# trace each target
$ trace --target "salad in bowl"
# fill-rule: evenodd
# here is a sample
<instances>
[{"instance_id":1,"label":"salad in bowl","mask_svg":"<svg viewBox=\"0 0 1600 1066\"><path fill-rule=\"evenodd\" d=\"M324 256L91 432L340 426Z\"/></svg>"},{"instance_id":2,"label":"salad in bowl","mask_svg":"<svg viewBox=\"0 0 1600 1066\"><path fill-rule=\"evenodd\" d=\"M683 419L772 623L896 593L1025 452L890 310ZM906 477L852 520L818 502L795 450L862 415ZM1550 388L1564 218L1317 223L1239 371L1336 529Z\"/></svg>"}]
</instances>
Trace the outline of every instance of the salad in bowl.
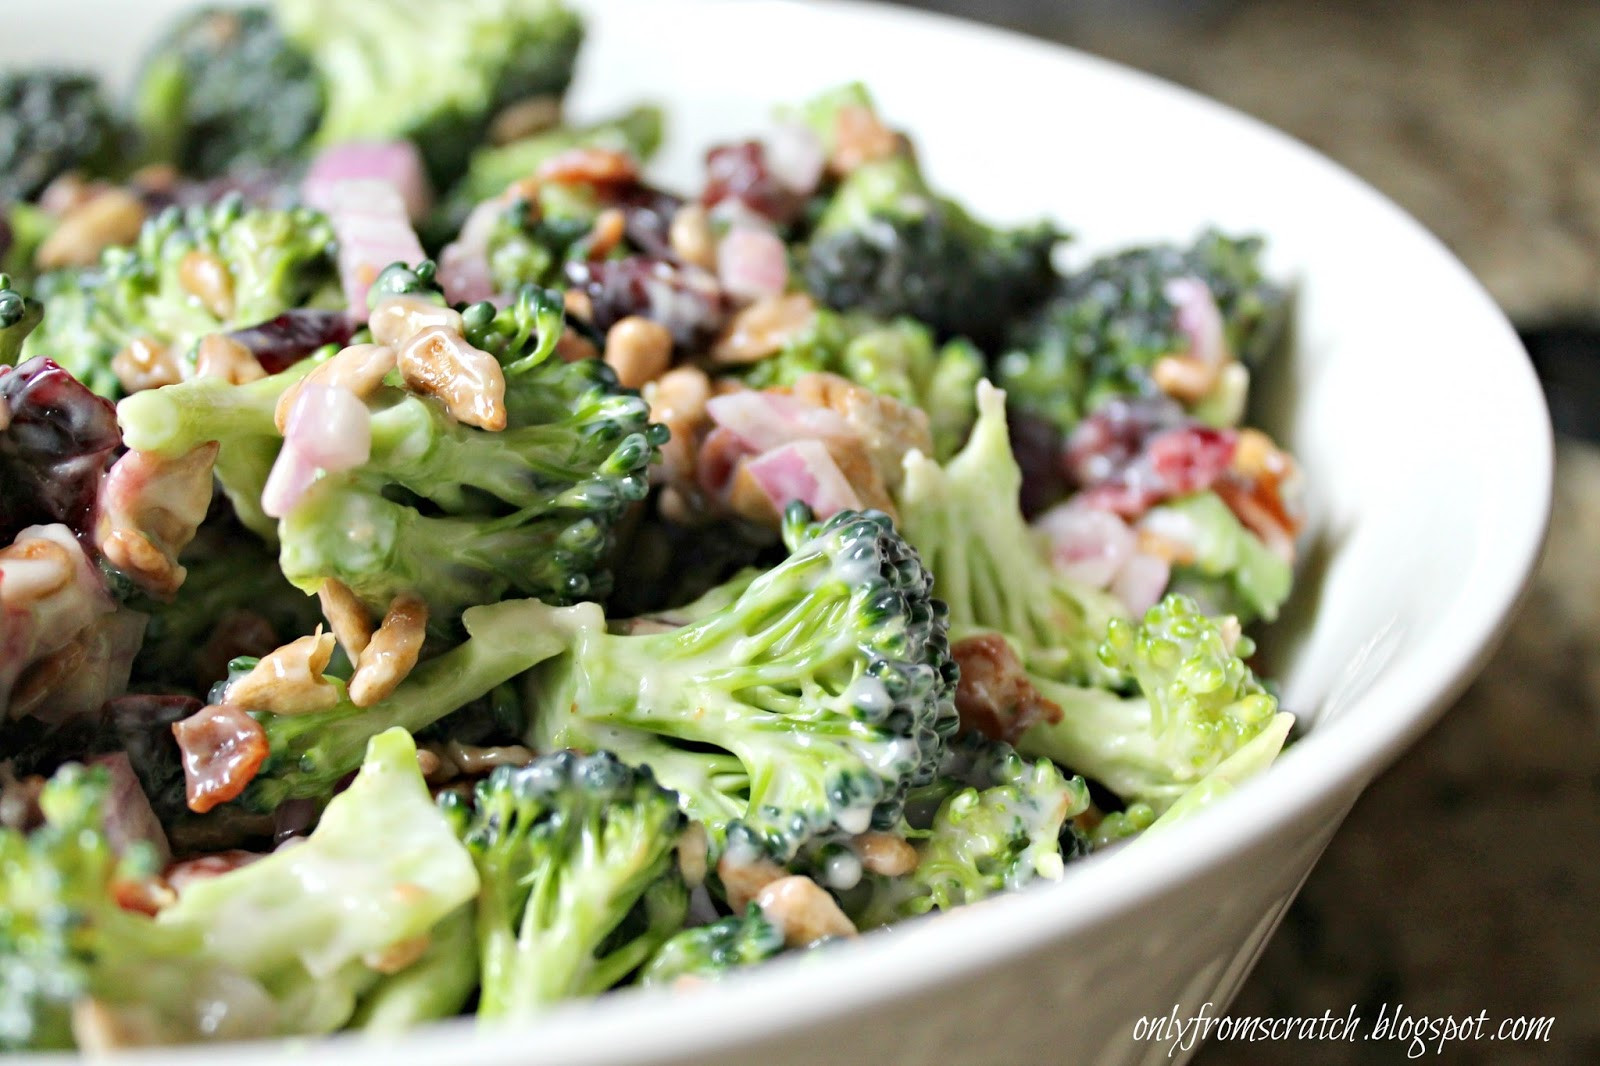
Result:
<instances>
[{"instance_id":1,"label":"salad in bowl","mask_svg":"<svg viewBox=\"0 0 1600 1066\"><path fill-rule=\"evenodd\" d=\"M271 6L194 10L166 30L121 98L76 71L12 68L0 80L0 267L0 1049L87 1049L404 1028L463 1014L500 1022L636 984L689 991L762 963L1069 875L1073 863L1111 846L1148 846L1276 759L1294 722L1252 667L1252 627L1272 623L1290 595L1305 490L1290 454L1245 420L1252 374L1280 348L1288 291L1264 273L1258 237L1221 232L1077 257L1066 220L991 225L932 185L906 132L854 82L781 109L746 138L708 146L698 188L666 188L647 177L667 117L647 103L593 124L563 120L584 24L554 0L476 0L441 18L394 19L391 4L277 0ZM416 78L418 55L453 76Z\"/></svg>"}]
</instances>

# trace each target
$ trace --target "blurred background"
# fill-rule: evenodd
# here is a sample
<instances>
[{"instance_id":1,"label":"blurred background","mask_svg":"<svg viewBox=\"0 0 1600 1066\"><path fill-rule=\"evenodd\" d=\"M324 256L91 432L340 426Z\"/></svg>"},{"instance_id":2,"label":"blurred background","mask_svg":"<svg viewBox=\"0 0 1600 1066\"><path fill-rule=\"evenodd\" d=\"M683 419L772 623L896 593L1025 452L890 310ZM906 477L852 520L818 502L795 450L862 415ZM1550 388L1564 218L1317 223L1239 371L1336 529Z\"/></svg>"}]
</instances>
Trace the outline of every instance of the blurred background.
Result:
<instances>
[{"instance_id":1,"label":"blurred background","mask_svg":"<svg viewBox=\"0 0 1600 1066\"><path fill-rule=\"evenodd\" d=\"M1310 879L1233 1007L1237 1015L1343 1015L1353 1003L1369 1025L1385 1002L1415 1015L1555 1016L1550 1044L1455 1044L1437 1058L1448 1063L1600 1063L1600 450L1600 280L1600 4L1577 0L922 0L913 4L1004 25L1066 43L1182 83L1283 129L1354 170L1432 228L1478 276L1516 324L1543 379L1560 434L1551 543L1539 574L1504 644L1476 683L1433 731L1366 794ZM1200 1066L1293 1062L1310 1066L1405 1061L1402 1044L1359 1043L1212 1044L1196 1059ZM1066 132L1072 108L1029 102Z\"/></svg>"}]
</instances>

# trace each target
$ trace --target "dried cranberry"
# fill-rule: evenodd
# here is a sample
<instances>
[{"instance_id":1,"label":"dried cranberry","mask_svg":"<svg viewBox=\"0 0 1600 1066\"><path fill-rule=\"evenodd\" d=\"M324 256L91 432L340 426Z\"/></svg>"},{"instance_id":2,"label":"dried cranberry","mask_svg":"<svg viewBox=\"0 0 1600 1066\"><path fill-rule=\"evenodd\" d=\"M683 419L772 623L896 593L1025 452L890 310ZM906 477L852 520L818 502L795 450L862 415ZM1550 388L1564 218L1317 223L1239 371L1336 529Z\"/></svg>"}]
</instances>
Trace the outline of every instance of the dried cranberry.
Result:
<instances>
[{"instance_id":1,"label":"dried cranberry","mask_svg":"<svg viewBox=\"0 0 1600 1066\"><path fill-rule=\"evenodd\" d=\"M707 178L702 197L703 205L710 209L732 200L750 211L780 225L793 220L804 207L804 200L776 179L769 166L764 145L757 140L711 148L706 157Z\"/></svg>"},{"instance_id":2,"label":"dried cranberry","mask_svg":"<svg viewBox=\"0 0 1600 1066\"><path fill-rule=\"evenodd\" d=\"M1061 468L1062 436L1053 422L1013 408L1007 412L1011 448L1022 474L1020 501L1024 516L1030 519L1048 509L1065 497L1069 488Z\"/></svg>"},{"instance_id":3,"label":"dried cranberry","mask_svg":"<svg viewBox=\"0 0 1600 1066\"><path fill-rule=\"evenodd\" d=\"M695 268L677 266L662 259L648 256L636 256L619 260L573 261L565 264L569 282L589 297L593 310L592 324L603 333L623 318L636 314L666 326L681 349L692 350L706 346L721 329L727 316L726 301L719 285L711 275Z\"/></svg>"},{"instance_id":4,"label":"dried cranberry","mask_svg":"<svg viewBox=\"0 0 1600 1066\"><path fill-rule=\"evenodd\" d=\"M298 308L289 310L263 323L229 333L230 337L247 347L270 375L280 373L328 344L346 345L353 336L360 324L345 311Z\"/></svg>"},{"instance_id":5,"label":"dried cranberry","mask_svg":"<svg viewBox=\"0 0 1600 1066\"><path fill-rule=\"evenodd\" d=\"M1209 489L1229 469L1238 442L1235 431L1208 427L1190 418L1176 403L1162 396L1113 400L1075 427L1063 456L1063 465L1076 486L1083 490L1081 501L1134 519L1164 499Z\"/></svg>"},{"instance_id":6,"label":"dried cranberry","mask_svg":"<svg viewBox=\"0 0 1600 1066\"><path fill-rule=\"evenodd\" d=\"M1178 403L1163 395L1112 399L1080 422L1069 437L1063 459L1066 472L1076 486L1085 487L1112 480L1143 452L1149 439L1156 434L1185 424L1189 418Z\"/></svg>"},{"instance_id":7,"label":"dried cranberry","mask_svg":"<svg viewBox=\"0 0 1600 1066\"><path fill-rule=\"evenodd\" d=\"M1233 430L1194 425L1160 434L1150 440L1145 452L1154 472L1169 495L1184 495L1209 488L1226 472L1232 462L1237 443L1237 435Z\"/></svg>"},{"instance_id":8,"label":"dried cranberry","mask_svg":"<svg viewBox=\"0 0 1600 1066\"><path fill-rule=\"evenodd\" d=\"M186 797L189 808L197 813L204 813L239 796L253 779L269 752L269 744L262 726L244 710L230 706L207 706L171 727L181 753L187 784Z\"/></svg>"},{"instance_id":9,"label":"dried cranberry","mask_svg":"<svg viewBox=\"0 0 1600 1066\"><path fill-rule=\"evenodd\" d=\"M670 241L670 227L674 216L683 203L682 197L643 183L635 183L630 185L602 188L602 202L607 206L622 209L625 218L624 235L628 242L635 248L649 256L668 259L675 258Z\"/></svg>"},{"instance_id":10,"label":"dried cranberry","mask_svg":"<svg viewBox=\"0 0 1600 1066\"><path fill-rule=\"evenodd\" d=\"M6 416L0 423L0 512L0 544L9 543L21 529L34 524L63 522L81 537L89 534L99 484L122 442L113 404L93 393L52 360L41 355L14 368L0 367L0 404Z\"/></svg>"}]
</instances>

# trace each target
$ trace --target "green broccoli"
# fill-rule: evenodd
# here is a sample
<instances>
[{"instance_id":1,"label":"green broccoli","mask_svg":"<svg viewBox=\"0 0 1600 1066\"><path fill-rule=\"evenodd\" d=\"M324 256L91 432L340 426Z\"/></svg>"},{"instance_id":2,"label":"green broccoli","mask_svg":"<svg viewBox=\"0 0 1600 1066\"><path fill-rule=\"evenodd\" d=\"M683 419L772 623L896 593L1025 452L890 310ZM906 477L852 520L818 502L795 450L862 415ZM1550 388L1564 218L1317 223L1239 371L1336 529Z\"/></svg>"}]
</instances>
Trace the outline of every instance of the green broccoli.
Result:
<instances>
[{"instance_id":1,"label":"green broccoli","mask_svg":"<svg viewBox=\"0 0 1600 1066\"><path fill-rule=\"evenodd\" d=\"M918 454L907 457L897 500L902 530L935 575L935 592L949 605L952 628L958 639L975 630L997 630L1017 642L1030 669L1055 679L1113 686L1121 681L1100 661L1097 650L1109 620L1126 612L1112 596L1056 573L1020 512L1021 472L1011 451L1006 424L1005 394L982 381L977 388L978 418L966 446L944 466Z\"/></svg>"},{"instance_id":2,"label":"green broccoli","mask_svg":"<svg viewBox=\"0 0 1600 1066\"><path fill-rule=\"evenodd\" d=\"M463 171L497 110L508 104L535 96L563 94L570 82L584 29L577 15L557 0L463 0L442 11L429 0L396 0L378 5L365 0L275 0L273 9L287 39L306 54L321 75L326 104L314 141L321 146L356 140L408 139L418 145L435 188L449 188Z\"/></svg>"},{"instance_id":3,"label":"green broccoli","mask_svg":"<svg viewBox=\"0 0 1600 1066\"><path fill-rule=\"evenodd\" d=\"M359 764L371 738L394 726L416 733L562 650L560 641L548 627L549 611L536 601L509 601L470 608L461 618L468 640L418 665L391 695L366 708L350 703L342 680L326 678L339 691L339 703L325 711L288 715L259 712L254 715L266 733L268 755L237 802L248 809L269 813L289 799L325 800L345 776ZM254 661L241 658L234 663L241 671L250 668Z\"/></svg>"},{"instance_id":4,"label":"green broccoli","mask_svg":"<svg viewBox=\"0 0 1600 1066\"><path fill-rule=\"evenodd\" d=\"M146 223L135 246L108 249L95 269L56 274L41 279L40 294L50 308L44 324L29 340L27 353L48 355L99 394L115 399L124 390L111 365L116 355L137 340L174 357L183 377L192 376L195 344L205 334L257 325L295 306L338 306L342 299L336 273L333 232L324 217L307 209L278 210L246 207L236 194L207 207L169 208Z\"/></svg>"},{"instance_id":5,"label":"green broccoli","mask_svg":"<svg viewBox=\"0 0 1600 1066\"><path fill-rule=\"evenodd\" d=\"M120 169L130 142L95 77L78 72L51 70L18 70L0 76L0 202L33 200L55 177L73 169L90 176L113 175Z\"/></svg>"},{"instance_id":6,"label":"green broccoli","mask_svg":"<svg viewBox=\"0 0 1600 1066\"><path fill-rule=\"evenodd\" d=\"M772 856L787 862L811 838L895 825L908 789L929 779L957 722L952 699L956 670L949 656L944 605L931 597L932 578L883 514L846 512L815 524L803 504L791 504L784 520L788 559L750 581L730 604L676 630L636 636L610 635L598 608L579 607L551 618L565 633L571 650L528 675L528 700L535 716L530 742L537 750L606 748L629 762L649 765L664 784L683 795L687 812L718 835L736 819Z\"/></svg>"},{"instance_id":7,"label":"green broccoli","mask_svg":"<svg viewBox=\"0 0 1600 1066\"><path fill-rule=\"evenodd\" d=\"M35 258L39 249L57 226L59 219L33 204L19 201L0 206L0 273L9 273L17 283L31 284L35 277Z\"/></svg>"},{"instance_id":8,"label":"green broccoli","mask_svg":"<svg viewBox=\"0 0 1600 1066\"><path fill-rule=\"evenodd\" d=\"M455 1016L465 1007L478 985L479 970L473 905L468 903L437 923L430 934L426 948L418 959L397 972L384 975L362 995L349 1028L385 1035L400 1033L423 1023Z\"/></svg>"},{"instance_id":9,"label":"green broccoli","mask_svg":"<svg viewBox=\"0 0 1600 1066\"><path fill-rule=\"evenodd\" d=\"M1227 349L1245 367L1256 366L1275 342L1286 316L1287 293L1265 279L1260 266L1261 240L1253 237L1233 238L1208 229L1188 248L1166 245L1138 248L1102 258L1062 280L1057 294L1011 333L1011 349L996 362L997 380L1018 409L1048 420L1065 432L1112 396L1152 393L1151 369L1160 357L1187 352L1190 342L1181 330L1167 286L1180 279L1195 278L1206 284L1221 314ZM1195 412L1203 416L1211 406L1212 422L1235 422L1242 411L1242 388L1239 396L1213 396Z\"/></svg>"},{"instance_id":10,"label":"green broccoli","mask_svg":"<svg viewBox=\"0 0 1600 1066\"><path fill-rule=\"evenodd\" d=\"M396 595L411 592L425 599L436 627L444 627L466 607L521 593L564 603L607 594L612 529L629 506L647 494L646 470L667 430L648 422L648 406L597 359L568 363L553 356L563 317L559 295L527 285L509 306L473 305L462 311L466 340L500 359L506 380L507 429L493 433L455 421L437 400L389 385L370 396L372 455L364 466L322 477L276 526L261 512L261 491L281 445L272 414L285 389L310 369L306 363L242 387L202 379L129 397L118 410L129 447L176 456L210 439L223 442L216 469L245 524L280 543L280 564L286 577L307 592L336 577L380 615ZM443 303L429 283L431 264L416 271L392 269L378 279L373 300L400 290Z\"/></svg>"},{"instance_id":11,"label":"green broccoli","mask_svg":"<svg viewBox=\"0 0 1600 1066\"><path fill-rule=\"evenodd\" d=\"M1089 789L1082 777L1067 777L1048 759L1028 760L1004 743L984 741L980 767L966 768L978 781L953 793L940 805L928 830L911 834L921 838L915 871L900 880L871 876L844 896L862 927L871 927L935 910L946 910L1041 880L1060 880L1066 861L1080 852L1071 819L1089 809Z\"/></svg>"},{"instance_id":12,"label":"green broccoli","mask_svg":"<svg viewBox=\"0 0 1600 1066\"><path fill-rule=\"evenodd\" d=\"M187 175L210 178L231 170L270 167L294 162L304 154L323 117L324 101L323 81L306 55L287 40L273 15L264 7L222 8L207 6L182 17L145 55L136 83L133 108L148 157L174 163Z\"/></svg>"},{"instance_id":13,"label":"green broccoli","mask_svg":"<svg viewBox=\"0 0 1600 1066\"><path fill-rule=\"evenodd\" d=\"M587 756L559 750L521 768L499 767L477 786L470 802L454 792L441 797L476 865L482 886L477 905L477 933L482 965L478 1018L494 1020L527 1016L559 1000L599 994L621 982L682 927L689 896L676 862L677 841L685 825L675 795L657 785L648 769L635 769L602 752Z\"/></svg>"},{"instance_id":14,"label":"green broccoli","mask_svg":"<svg viewBox=\"0 0 1600 1066\"><path fill-rule=\"evenodd\" d=\"M751 904L744 915L731 915L706 925L684 930L665 942L642 970L639 979L642 985L672 985L684 979L715 980L738 968L763 962L781 953L785 946L783 932L766 919L758 905Z\"/></svg>"},{"instance_id":15,"label":"green broccoli","mask_svg":"<svg viewBox=\"0 0 1600 1066\"><path fill-rule=\"evenodd\" d=\"M1208 619L1188 597L1170 594L1136 623L1116 618L1110 623L1100 652L1108 667L1135 680L1141 695L1128 697L1109 690L1065 685L1037 677L1033 683L1041 695L1062 709L1059 721L1034 723L1021 737L1017 747L1027 755L1046 757L1098 781L1127 802L1148 804L1159 815L1231 756L1272 726L1278 711L1276 699L1260 684L1244 661L1254 650L1251 640L1239 635L1236 619Z\"/></svg>"},{"instance_id":16,"label":"green broccoli","mask_svg":"<svg viewBox=\"0 0 1600 1066\"><path fill-rule=\"evenodd\" d=\"M31 331L38 326L43 316L43 308L41 304L16 290L12 278L4 273L0 273L0 365L11 366L17 362L24 340Z\"/></svg>"},{"instance_id":17,"label":"green broccoli","mask_svg":"<svg viewBox=\"0 0 1600 1066\"><path fill-rule=\"evenodd\" d=\"M1293 572L1291 563L1268 548L1259 537L1245 527L1215 492L1205 491L1167 501L1152 509L1144 520L1159 529L1181 528L1189 534L1183 542L1193 553L1192 560L1174 565L1169 590L1191 596L1207 615L1233 615L1245 626L1258 620L1274 622L1292 587Z\"/></svg>"},{"instance_id":18,"label":"green broccoli","mask_svg":"<svg viewBox=\"0 0 1600 1066\"><path fill-rule=\"evenodd\" d=\"M1054 226L1044 222L1017 229L997 229L976 220L954 201L933 194L908 150L887 158L861 163L840 182L810 235L800 266L806 287L825 304L838 310L860 310L886 319L906 314L925 322L943 337L965 336L986 350L1001 343L1015 318L1045 298L1056 279L1052 254L1064 235ZM842 104L870 105L850 89L834 93L805 109L828 143L832 135L830 118Z\"/></svg>"},{"instance_id":19,"label":"green broccoli","mask_svg":"<svg viewBox=\"0 0 1600 1066\"><path fill-rule=\"evenodd\" d=\"M974 389L984 373L983 355L967 341L958 339L937 347L930 329L910 317L884 321L861 314L842 314L821 309L807 329L787 340L779 353L752 365L744 380L754 388L790 385L807 373L826 372L841 375L877 393L925 411L928 415L936 459L946 459L962 446L976 416Z\"/></svg>"},{"instance_id":20,"label":"green broccoli","mask_svg":"<svg viewBox=\"0 0 1600 1066\"><path fill-rule=\"evenodd\" d=\"M533 176L543 163L570 149L582 147L592 147L624 152L643 162L652 156L662 140L663 116L659 107L643 104L606 120L586 126L554 128L504 145L479 147L472 154L466 174L452 196L459 209L501 195L511 183Z\"/></svg>"}]
</instances>

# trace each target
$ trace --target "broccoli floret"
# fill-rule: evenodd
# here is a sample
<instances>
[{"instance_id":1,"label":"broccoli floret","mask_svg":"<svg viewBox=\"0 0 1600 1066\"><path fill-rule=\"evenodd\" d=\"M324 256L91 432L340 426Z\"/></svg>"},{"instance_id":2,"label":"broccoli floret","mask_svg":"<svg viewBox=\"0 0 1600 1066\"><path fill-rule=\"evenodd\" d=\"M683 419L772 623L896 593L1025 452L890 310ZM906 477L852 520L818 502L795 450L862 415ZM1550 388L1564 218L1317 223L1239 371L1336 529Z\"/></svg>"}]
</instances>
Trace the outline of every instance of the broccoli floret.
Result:
<instances>
[{"instance_id":1,"label":"broccoli floret","mask_svg":"<svg viewBox=\"0 0 1600 1066\"><path fill-rule=\"evenodd\" d=\"M24 339L40 322L43 316L42 305L18 291L9 275L0 272L0 365L14 365L18 360Z\"/></svg>"},{"instance_id":2,"label":"broccoli floret","mask_svg":"<svg viewBox=\"0 0 1600 1066\"><path fill-rule=\"evenodd\" d=\"M715 980L740 967L760 963L781 953L785 946L783 932L766 919L758 906L751 904L744 915L731 915L706 925L682 931L663 944L641 972L639 980L642 985L671 985L683 979Z\"/></svg>"},{"instance_id":3,"label":"broccoli floret","mask_svg":"<svg viewBox=\"0 0 1600 1066\"><path fill-rule=\"evenodd\" d=\"M157 859L150 845L138 842L118 856L104 826L110 786L106 771L69 763L51 778L39 799L46 823L31 833L0 827L0 1016L0 1051L68 1049L80 1043L73 1030L102 1017L128 1038L143 1043L266 1035L276 1028L276 1013L266 992L250 978L206 955L203 930L164 927L119 906L118 888L157 874Z\"/></svg>"},{"instance_id":4,"label":"broccoli floret","mask_svg":"<svg viewBox=\"0 0 1600 1066\"><path fill-rule=\"evenodd\" d=\"M612 118L583 127L561 127L536 134L504 145L479 148L472 154L466 175L452 196L459 208L501 195L511 183L534 175L543 163L568 150L581 147L592 147L624 152L643 162L653 155L662 140L663 116L659 107L646 105L635 107Z\"/></svg>"},{"instance_id":5,"label":"broccoli floret","mask_svg":"<svg viewBox=\"0 0 1600 1066\"><path fill-rule=\"evenodd\" d=\"M392 385L370 396L372 452L364 466L322 477L276 525L261 512L261 492L281 445L272 414L285 389L311 368L305 363L243 387L202 379L129 397L118 412L131 448L176 456L210 439L223 442L217 464L219 479L246 525L279 541L281 570L294 583L310 593L331 577L344 582L378 615L402 592L423 597L435 626L445 626L466 607L521 593L563 603L607 594L613 525L648 490L646 470L667 430L648 422L648 407L636 393L618 387L614 373L598 359L567 363L553 356L563 314L559 295L527 285L510 305L498 311L488 302L464 308L465 338L501 361L506 380L507 428L494 433L457 422L438 401ZM424 269L386 271L374 288L374 298L401 290L442 301Z\"/></svg>"},{"instance_id":6,"label":"broccoli floret","mask_svg":"<svg viewBox=\"0 0 1600 1066\"><path fill-rule=\"evenodd\" d=\"M1014 319L1045 298L1056 279L1052 259L1063 234L1051 224L1041 223L1017 229L996 229L974 219L955 202L932 195L908 153L858 166L839 185L808 241L800 269L807 288L826 305L841 310L857 310L887 318L908 314L930 325L941 337L965 336L986 350L1001 344Z\"/></svg>"},{"instance_id":7,"label":"broccoli floret","mask_svg":"<svg viewBox=\"0 0 1600 1066\"><path fill-rule=\"evenodd\" d=\"M721 834L735 818L775 857L787 862L810 838L896 824L908 789L930 778L957 723L952 700L956 669L949 656L944 605L931 597L932 578L883 514L846 512L815 524L803 504L792 504L784 518L788 559L754 579L724 608L670 632L633 636L610 635L597 608L553 621L564 626L571 650L528 675L528 694L535 716L531 742L537 750L608 748L627 761L650 765L661 782L683 794L689 814Z\"/></svg>"},{"instance_id":8,"label":"broccoli floret","mask_svg":"<svg viewBox=\"0 0 1600 1066\"><path fill-rule=\"evenodd\" d=\"M1011 334L1012 350L997 360L997 379L1019 409L1052 422L1065 432L1111 397L1154 392L1151 369L1161 357L1186 352L1191 344L1179 327L1176 310L1166 290L1169 283L1193 277L1206 285L1220 310L1227 347L1243 368L1258 364L1276 340L1285 317L1286 292L1265 279L1260 266L1261 240L1255 237L1233 238L1208 230L1189 248L1165 245L1134 249L1103 258L1062 280L1057 294ZM1212 421L1236 422L1242 397L1211 396Z\"/></svg>"},{"instance_id":9,"label":"broccoli floret","mask_svg":"<svg viewBox=\"0 0 1600 1066\"><path fill-rule=\"evenodd\" d=\"M1125 697L1108 690L1069 686L1038 678L1033 681L1039 693L1062 709L1059 721L1034 723L1022 736L1017 747L1026 754L1047 757L1101 783L1129 803L1146 803L1157 813L1164 811L1223 762L1273 725L1278 709L1276 699L1260 684L1244 661L1255 650L1250 639L1239 635L1236 619L1208 619L1188 597L1170 594L1136 623L1117 618L1110 622L1100 653L1108 666L1136 681L1141 696Z\"/></svg>"},{"instance_id":10,"label":"broccoli floret","mask_svg":"<svg viewBox=\"0 0 1600 1066\"><path fill-rule=\"evenodd\" d=\"M288 1032L314 1033L334 1030L349 1022L361 996L378 991L385 953L426 937L477 895L480 883L474 864L451 823L434 804L418 766L416 746L404 729L391 729L373 737L354 782L329 803L313 833L294 848L282 849L237 870L185 886L178 901L157 915L160 928L201 935L207 954L262 980L280 1006L277 1029Z\"/></svg>"},{"instance_id":11,"label":"broccoli floret","mask_svg":"<svg viewBox=\"0 0 1600 1066\"><path fill-rule=\"evenodd\" d=\"M536 601L510 601L471 608L461 618L469 638L463 643L418 665L391 695L366 708L350 703L341 680L325 678L337 688L341 700L328 710L292 715L255 713L266 734L269 753L237 802L246 808L269 813L289 798L325 800L348 773L357 768L371 738L395 726L414 734L562 650L560 641L548 627L548 611ZM253 661L241 658L235 665L247 669Z\"/></svg>"},{"instance_id":12,"label":"broccoli floret","mask_svg":"<svg viewBox=\"0 0 1600 1066\"><path fill-rule=\"evenodd\" d=\"M418 145L435 188L449 188L461 173L497 110L509 103L541 95L561 95L570 83L583 30L579 17L557 0L464 0L442 10L429 0L397 0L377 5L364 0L274 0L273 9L286 37L309 56L321 75L326 104L315 140L323 146L356 140L405 138Z\"/></svg>"},{"instance_id":13,"label":"broccoli floret","mask_svg":"<svg viewBox=\"0 0 1600 1066\"><path fill-rule=\"evenodd\" d=\"M1004 743L984 742L979 766L966 769L979 782L954 792L940 805L929 829L920 834L919 861L914 871L905 878L868 877L844 898L864 928L936 910L946 910L1041 880L1060 880L1067 860L1081 853L1071 819L1089 809L1090 799L1087 783L1079 776L1067 777L1048 759L1028 760Z\"/></svg>"},{"instance_id":14,"label":"broccoli floret","mask_svg":"<svg viewBox=\"0 0 1600 1066\"><path fill-rule=\"evenodd\" d=\"M910 317L884 321L860 314L843 314L820 310L808 328L787 340L778 354L753 364L744 380L754 388L791 385L806 374L820 372L836 373L871 390L927 412L936 458L945 459L962 446L976 416L975 386L984 373L983 355L970 343L960 338L939 346L928 328Z\"/></svg>"},{"instance_id":15,"label":"broccoli floret","mask_svg":"<svg viewBox=\"0 0 1600 1066\"><path fill-rule=\"evenodd\" d=\"M482 1020L528 1016L551 1002L605 992L643 964L683 924L688 894L675 858L684 819L675 795L657 785L648 769L634 769L604 752L586 756L560 750L519 768L499 767L478 785L470 802L452 793L442 798L478 868L482 886L477 905L477 934L483 969L478 1014Z\"/></svg>"},{"instance_id":16,"label":"broccoli floret","mask_svg":"<svg viewBox=\"0 0 1600 1066\"><path fill-rule=\"evenodd\" d=\"M1191 596L1207 615L1233 615L1246 627L1257 620L1272 622L1291 591L1293 572L1291 563L1268 548L1262 540L1242 524L1232 511L1214 492L1207 491L1167 501L1153 509L1144 520L1159 529L1185 529L1184 543L1192 552L1194 558L1174 565L1169 590Z\"/></svg>"},{"instance_id":17,"label":"broccoli floret","mask_svg":"<svg viewBox=\"0 0 1600 1066\"><path fill-rule=\"evenodd\" d=\"M959 638L974 630L998 630L1018 642L1029 668L1051 678L1095 684L1115 684L1119 681L1099 659L1097 649L1109 620L1126 612L1113 597L1064 576L1054 569L1020 512L1021 472L1011 451L1006 424L1005 394L982 381L977 388L979 415L968 442L959 454L943 465L914 452L905 459L905 476L896 501L903 531L935 575L935 592L949 605L952 629Z\"/></svg>"},{"instance_id":18,"label":"broccoli floret","mask_svg":"<svg viewBox=\"0 0 1600 1066\"><path fill-rule=\"evenodd\" d=\"M50 310L42 327L28 340L28 353L49 355L99 394L115 398L124 391L111 363L116 355L136 340L173 356L185 378L193 374L193 349L202 335L260 324L288 309L303 306L337 306L342 299L336 275L333 232L323 216L307 209L282 210L246 207L236 194L207 207L169 208L146 223L135 246L108 248L96 268L41 278L40 294ZM208 284L196 286L199 277L208 277Z\"/></svg>"},{"instance_id":19,"label":"broccoli floret","mask_svg":"<svg viewBox=\"0 0 1600 1066\"><path fill-rule=\"evenodd\" d=\"M323 81L306 55L286 40L276 20L264 7L224 8L206 7L181 18L145 56L134 93L134 111L149 157L174 162L185 174L209 178L234 169L267 167L292 162L302 154L321 121L324 104Z\"/></svg>"},{"instance_id":20,"label":"broccoli floret","mask_svg":"<svg viewBox=\"0 0 1600 1066\"><path fill-rule=\"evenodd\" d=\"M479 971L473 906L469 903L440 921L429 934L427 947L419 958L396 973L383 975L362 997L348 1027L384 1035L400 1033L424 1023L459 1015L478 985Z\"/></svg>"},{"instance_id":21,"label":"broccoli floret","mask_svg":"<svg viewBox=\"0 0 1600 1066\"><path fill-rule=\"evenodd\" d=\"M9 273L15 281L26 284L33 281L35 276L34 261L39 248L56 228L59 219L35 205L19 201L0 207L0 272Z\"/></svg>"},{"instance_id":22,"label":"broccoli floret","mask_svg":"<svg viewBox=\"0 0 1600 1066\"><path fill-rule=\"evenodd\" d=\"M96 79L86 74L54 70L23 70L0 76L0 202L33 199L54 177L73 169L89 175L109 175L118 171L128 146L127 135L106 100Z\"/></svg>"}]
</instances>

